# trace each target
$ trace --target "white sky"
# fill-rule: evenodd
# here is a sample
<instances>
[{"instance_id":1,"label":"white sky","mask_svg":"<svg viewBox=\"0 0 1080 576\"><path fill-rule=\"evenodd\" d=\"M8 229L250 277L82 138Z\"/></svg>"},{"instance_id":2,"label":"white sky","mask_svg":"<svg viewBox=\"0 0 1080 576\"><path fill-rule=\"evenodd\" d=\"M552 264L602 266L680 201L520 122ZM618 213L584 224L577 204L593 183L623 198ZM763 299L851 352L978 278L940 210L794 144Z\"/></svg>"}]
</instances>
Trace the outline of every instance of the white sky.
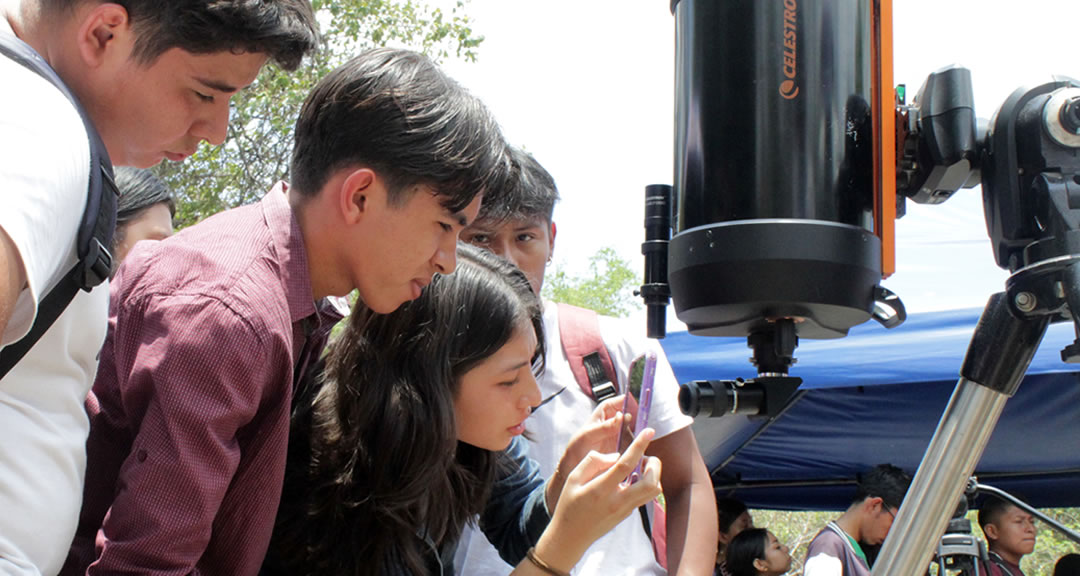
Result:
<instances>
[{"instance_id":1,"label":"white sky","mask_svg":"<svg viewBox=\"0 0 1080 576\"><path fill-rule=\"evenodd\" d=\"M526 147L554 176L563 197L554 214L558 229L555 258L574 272L583 270L589 256L609 245L641 270L640 245L643 239L643 192L648 183L672 183L674 23L667 0L473 0L466 6L477 32L485 36L477 63L447 62L444 68L492 108L511 143ZM909 98L915 94L929 72L955 62L972 70L977 116L988 118L1015 88L1048 80L1055 73L1080 78L1077 41L1080 6L1079 0L1028 0L1024 2L978 2L971 0L904 0L895 2L895 81L907 84ZM909 204L908 215L898 222L898 272L884 284L900 295L910 311L982 306L991 293L1002 290L1006 274L995 266L982 217L979 188L958 192L948 203L934 208Z\"/></svg>"}]
</instances>

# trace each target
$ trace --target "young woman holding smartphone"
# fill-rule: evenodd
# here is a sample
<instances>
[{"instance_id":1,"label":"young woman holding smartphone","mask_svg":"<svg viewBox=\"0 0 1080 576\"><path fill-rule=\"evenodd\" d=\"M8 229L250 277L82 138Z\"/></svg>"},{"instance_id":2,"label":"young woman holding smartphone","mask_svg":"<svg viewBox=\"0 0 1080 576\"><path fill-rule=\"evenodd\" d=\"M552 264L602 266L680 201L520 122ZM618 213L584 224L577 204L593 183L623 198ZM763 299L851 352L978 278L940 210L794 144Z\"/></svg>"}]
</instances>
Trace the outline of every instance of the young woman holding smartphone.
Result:
<instances>
[{"instance_id":1,"label":"young woman holding smartphone","mask_svg":"<svg viewBox=\"0 0 1080 576\"><path fill-rule=\"evenodd\" d=\"M615 433L624 418L612 401L599 408L594 424L569 447L558 474L539 491L516 439L525 431L529 414L541 401L534 376L543 367L543 327L540 304L524 275L497 256L461 245L455 273L437 277L419 298L386 315L376 315L359 303L327 358L324 376L307 394L298 391L283 500L264 574L351 575L380 574L441 574L451 564L454 546L466 523L480 513L480 525L493 541L503 542L504 557L521 558L514 574L566 574L594 540L659 493L660 462L646 456L639 481L631 486L621 483L639 462L653 434L646 429L621 456L588 451L604 443L613 450ZM542 507L551 511L551 521L536 539L547 513L528 516L532 500L521 495L543 493Z\"/></svg>"}]
</instances>

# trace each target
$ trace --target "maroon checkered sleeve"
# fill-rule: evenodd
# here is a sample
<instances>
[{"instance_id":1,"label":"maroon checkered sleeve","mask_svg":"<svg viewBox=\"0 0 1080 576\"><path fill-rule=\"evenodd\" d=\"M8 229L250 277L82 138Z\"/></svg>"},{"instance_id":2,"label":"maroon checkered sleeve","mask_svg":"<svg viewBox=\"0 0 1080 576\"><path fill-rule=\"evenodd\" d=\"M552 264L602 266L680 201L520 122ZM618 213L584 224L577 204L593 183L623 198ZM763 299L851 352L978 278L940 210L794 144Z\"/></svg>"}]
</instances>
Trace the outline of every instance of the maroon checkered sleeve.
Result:
<instances>
[{"instance_id":1,"label":"maroon checkered sleeve","mask_svg":"<svg viewBox=\"0 0 1080 576\"><path fill-rule=\"evenodd\" d=\"M124 392L120 399L127 414L142 414L130 451L120 468L114 501L102 527L98 560L89 568L89 574L115 574L136 566L161 574L191 574L204 554L214 528L216 553L207 555L217 561L213 574L252 574L258 571L272 529L283 471L281 458L287 438L287 398L267 384L292 373L287 343L278 335L241 317L220 302L201 297L173 298L163 300L152 297L123 306L114 340L115 373L100 375L96 389L112 387L101 379L116 378ZM279 419L285 425L264 427L266 418ZM242 440L246 428L261 431ZM241 467L241 450L252 457ZM278 407L263 414L263 407Z\"/></svg>"},{"instance_id":2,"label":"maroon checkered sleeve","mask_svg":"<svg viewBox=\"0 0 1080 576\"><path fill-rule=\"evenodd\" d=\"M334 319L317 311L312 296L302 235L289 207L284 187L277 187L258 205L245 206L213 217L165 241L135 247L112 284L109 330L87 407L91 423L83 506L77 534L62 576L116 574L256 576L266 553L278 505L285 465L295 364L307 324L332 323Z\"/></svg>"}]
</instances>

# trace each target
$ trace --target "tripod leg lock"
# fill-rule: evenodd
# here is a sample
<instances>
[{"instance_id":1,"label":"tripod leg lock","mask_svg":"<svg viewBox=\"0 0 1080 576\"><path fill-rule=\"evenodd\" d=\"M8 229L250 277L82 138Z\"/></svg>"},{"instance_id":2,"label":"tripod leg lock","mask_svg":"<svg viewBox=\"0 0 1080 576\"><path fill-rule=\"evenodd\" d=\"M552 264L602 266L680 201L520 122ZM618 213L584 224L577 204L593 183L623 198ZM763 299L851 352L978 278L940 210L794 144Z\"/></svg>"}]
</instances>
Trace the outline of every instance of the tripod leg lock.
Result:
<instances>
[{"instance_id":1,"label":"tripod leg lock","mask_svg":"<svg viewBox=\"0 0 1080 576\"><path fill-rule=\"evenodd\" d=\"M1047 316L1025 318L1014 315L1009 308L1008 296L1003 292L991 296L976 328L961 370L961 377L1009 396L1014 394L1042 339L1049 321Z\"/></svg>"}]
</instances>

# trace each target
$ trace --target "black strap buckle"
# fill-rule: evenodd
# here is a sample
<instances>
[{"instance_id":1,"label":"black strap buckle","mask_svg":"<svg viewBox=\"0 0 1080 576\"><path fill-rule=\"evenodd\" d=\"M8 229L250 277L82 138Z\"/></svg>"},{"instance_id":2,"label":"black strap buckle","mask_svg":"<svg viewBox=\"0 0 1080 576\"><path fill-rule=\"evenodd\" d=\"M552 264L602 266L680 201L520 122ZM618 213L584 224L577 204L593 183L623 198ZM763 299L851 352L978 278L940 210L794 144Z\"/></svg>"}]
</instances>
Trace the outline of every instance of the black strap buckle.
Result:
<instances>
[{"instance_id":1,"label":"black strap buckle","mask_svg":"<svg viewBox=\"0 0 1080 576\"><path fill-rule=\"evenodd\" d=\"M88 254L80 263L81 269L78 275L81 290L88 292L108 279L111 273L113 260L110 251L96 238L92 238Z\"/></svg>"},{"instance_id":2,"label":"black strap buckle","mask_svg":"<svg viewBox=\"0 0 1080 576\"><path fill-rule=\"evenodd\" d=\"M592 390L594 400L598 403L617 395L617 388L607 376L598 352L594 352L583 357L583 362Z\"/></svg>"}]
</instances>

